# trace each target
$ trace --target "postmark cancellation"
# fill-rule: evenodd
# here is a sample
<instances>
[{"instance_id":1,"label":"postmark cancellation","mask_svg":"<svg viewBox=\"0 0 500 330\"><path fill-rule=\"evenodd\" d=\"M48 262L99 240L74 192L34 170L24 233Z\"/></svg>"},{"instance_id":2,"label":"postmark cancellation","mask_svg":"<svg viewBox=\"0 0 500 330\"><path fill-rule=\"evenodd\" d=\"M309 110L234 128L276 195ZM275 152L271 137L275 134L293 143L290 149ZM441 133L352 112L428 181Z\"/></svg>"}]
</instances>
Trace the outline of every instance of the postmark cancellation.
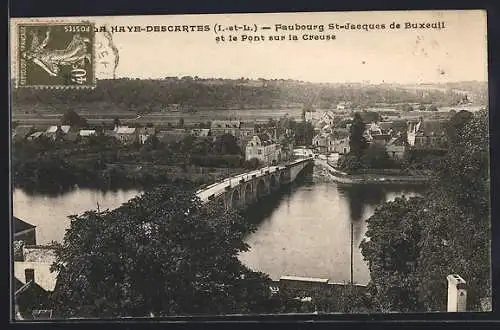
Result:
<instances>
[{"instance_id":1,"label":"postmark cancellation","mask_svg":"<svg viewBox=\"0 0 500 330\"><path fill-rule=\"evenodd\" d=\"M18 38L17 55L18 65L17 86L22 87L59 88L91 88L95 86L96 79L95 74L95 31L92 23L86 22L63 23L59 22L38 22L34 23L19 24L17 28Z\"/></svg>"}]
</instances>

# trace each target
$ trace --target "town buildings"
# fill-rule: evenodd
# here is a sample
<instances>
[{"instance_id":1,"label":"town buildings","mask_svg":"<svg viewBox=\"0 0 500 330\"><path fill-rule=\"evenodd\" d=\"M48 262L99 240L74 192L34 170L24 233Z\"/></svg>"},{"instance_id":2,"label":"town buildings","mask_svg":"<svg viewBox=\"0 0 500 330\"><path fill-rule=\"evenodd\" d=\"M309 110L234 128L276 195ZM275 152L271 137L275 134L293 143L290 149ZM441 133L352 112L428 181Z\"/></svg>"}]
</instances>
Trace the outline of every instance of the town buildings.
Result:
<instances>
[{"instance_id":1,"label":"town buildings","mask_svg":"<svg viewBox=\"0 0 500 330\"><path fill-rule=\"evenodd\" d=\"M447 147L446 126L446 121L440 120L424 120L420 117L420 121L409 123L408 134L408 142L414 149L435 150L442 150Z\"/></svg>"},{"instance_id":2,"label":"town buildings","mask_svg":"<svg viewBox=\"0 0 500 330\"><path fill-rule=\"evenodd\" d=\"M277 143L273 142L271 136L268 134L259 134L252 137L246 146L245 151L245 159L248 160L254 159L254 158L259 160L259 163L269 165L278 163L282 159L281 150L281 145Z\"/></svg>"},{"instance_id":3,"label":"town buildings","mask_svg":"<svg viewBox=\"0 0 500 330\"><path fill-rule=\"evenodd\" d=\"M156 135L156 129L152 127L144 127L138 129L138 139L140 144L145 144L148 139Z\"/></svg>"},{"instance_id":4,"label":"town buildings","mask_svg":"<svg viewBox=\"0 0 500 330\"><path fill-rule=\"evenodd\" d=\"M119 126L117 125L113 131L113 135L122 143L128 145L128 144L132 144L138 142L139 140L138 130L134 127L123 126Z\"/></svg>"},{"instance_id":5,"label":"town buildings","mask_svg":"<svg viewBox=\"0 0 500 330\"><path fill-rule=\"evenodd\" d=\"M20 319L51 318L52 313L48 308L48 301L50 293L54 291L57 279L57 272L51 272L50 267L56 261L54 248L47 246L30 246L23 244L17 244L17 249L22 250L14 255L18 256L14 261L14 300L16 312L15 318Z\"/></svg>"},{"instance_id":6,"label":"town buildings","mask_svg":"<svg viewBox=\"0 0 500 330\"><path fill-rule=\"evenodd\" d=\"M51 311L47 309L50 294L55 288L57 277L57 272L51 272L50 268L55 260L55 252L52 247L36 245L36 227L16 217L12 217L14 234L13 248L14 268L14 275L13 288L14 292L15 318L20 319L51 318Z\"/></svg>"},{"instance_id":7,"label":"town buildings","mask_svg":"<svg viewBox=\"0 0 500 330\"><path fill-rule=\"evenodd\" d=\"M184 129L176 128L178 129L163 130L157 131L156 136L160 142L167 144L172 143L176 143L182 140L189 135L189 132Z\"/></svg>"},{"instance_id":8,"label":"town buildings","mask_svg":"<svg viewBox=\"0 0 500 330\"><path fill-rule=\"evenodd\" d=\"M72 127L68 125L52 125L54 126L50 126L45 132L44 135L50 139L54 141L59 140L76 141L79 131Z\"/></svg>"}]
</instances>

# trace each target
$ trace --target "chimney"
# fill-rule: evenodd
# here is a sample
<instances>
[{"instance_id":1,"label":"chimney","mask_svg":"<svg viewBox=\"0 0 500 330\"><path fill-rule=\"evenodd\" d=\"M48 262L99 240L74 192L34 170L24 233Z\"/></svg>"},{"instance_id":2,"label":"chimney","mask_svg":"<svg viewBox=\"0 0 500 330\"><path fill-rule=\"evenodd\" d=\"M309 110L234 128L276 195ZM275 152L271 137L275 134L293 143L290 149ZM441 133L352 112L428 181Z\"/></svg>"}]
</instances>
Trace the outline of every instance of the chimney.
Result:
<instances>
[{"instance_id":1,"label":"chimney","mask_svg":"<svg viewBox=\"0 0 500 330\"><path fill-rule=\"evenodd\" d=\"M30 282L31 281L35 282L35 273L34 269L25 269L25 279L26 283Z\"/></svg>"},{"instance_id":2,"label":"chimney","mask_svg":"<svg viewBox=\"0 0 500 330\"><path fill-rule=\"evenodd\" d=\"M448 286L448 297L447 312L462 312L466 311L466 305L467 295L466 286L466 282L463 278L456 274L452 274L447 276Z\"/></svg>"}]
</instances>

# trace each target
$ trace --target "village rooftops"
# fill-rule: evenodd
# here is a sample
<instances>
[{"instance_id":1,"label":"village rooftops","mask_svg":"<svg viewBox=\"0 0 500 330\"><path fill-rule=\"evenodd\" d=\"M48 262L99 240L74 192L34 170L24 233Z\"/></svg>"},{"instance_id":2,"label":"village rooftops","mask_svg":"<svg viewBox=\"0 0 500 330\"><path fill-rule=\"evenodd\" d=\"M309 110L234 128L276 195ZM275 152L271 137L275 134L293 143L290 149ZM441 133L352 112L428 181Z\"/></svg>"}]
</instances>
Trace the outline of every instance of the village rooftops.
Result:
<instances>
[{"instance_id":1,"label":"village rooftops","mask_svg":"<svg viewBox=\"0 0 500 330\"><path fill-rule=\"evenodd\" d=\"M117 134L134 134L136 132L136 128L132 127L124 126L119 126L115 128L114 131Z\"/></svg>"},{"instance_id":2,"label":"village rooftops","mask_svg":"<svg viewBox=\"0 0 500 330\"><path fill-rule=\"evenodd\" d=\"M91 136L96 134L96 130L80 130L79 133L80 136L84 137Z\"/></svg>"},{"instance_id":3,"label":"village rooftops","mask_svg":"<svg viewBox=\"0 0 500 330\"><path fill-rule=\"evenodd\" d=\"M70 130L71 128L71 126L67 125L57 126L59 125L52 125L54 126L50 126L46 131L46 133L56 133L59 127L66 135Z\"/></svg>"},{"instance_id":4,"label":"village rooftops","mask_svg":"<svg viewBox=\"0 0 500 330\"><path fill-rule=\"evenodd\" d=\"M196 128L191 130L191 134L194 135L201 137L205 137L209 136L210 132L210 129L202 129Z\"/></svg>"},{"instance_id":5,"label":"village rooftops","mask_svg":"<svg viewBox=\"0 0 500 330\"><path fill-rule=\"evenodd\" d=\"M424 120L419 127L418 131L416 132L426 136L439 135L445 135L446 133L446 123L448 122L441 120L442 121L436 120Z\"/></svg>"},{"instance_id":6,"label":"village rooftops","mask_svg":"<svg viewBox=\"0 0 500 330\"><path fill-rule=\"evenodd\" d=\"M29 138L33 139L37 139L38 138L44 134L44 132L38 131L39 132L35 132L30 135L29 134Z\"/></svg>"},{"instance_id":7,"label":"village rooftops","mask_svg":"<svg viewBox=\"0 0 500 330\"><path fill-rule=\"evenodd\" d=\"M211 122L211 128L240 128L241 122L238 120L215 120Z\"/></svg>"},{"instance_id":8,"label":"village rooftops","mask_svg":"<svg viewBox=\"0 0 500 330\"><path fill-rule=\"evenodd\" d=\"M152 135L156 133L156 128L152 127L143 127L138 130L139 132L139 134L150 135Z\"/></svg>"},{"instance_id":9,"label":"village rooftops","mask_svg":"<svg viewBox=\"0 0 500 330\"><path fill-rule=\"evenodd\" d=\"M384 132L389 132L390 130L395 131L406 131L407 129L408 124L406 120L396 120L392 121L380 122L379 125L383 133Z\"/></svg>"}]
</instances>

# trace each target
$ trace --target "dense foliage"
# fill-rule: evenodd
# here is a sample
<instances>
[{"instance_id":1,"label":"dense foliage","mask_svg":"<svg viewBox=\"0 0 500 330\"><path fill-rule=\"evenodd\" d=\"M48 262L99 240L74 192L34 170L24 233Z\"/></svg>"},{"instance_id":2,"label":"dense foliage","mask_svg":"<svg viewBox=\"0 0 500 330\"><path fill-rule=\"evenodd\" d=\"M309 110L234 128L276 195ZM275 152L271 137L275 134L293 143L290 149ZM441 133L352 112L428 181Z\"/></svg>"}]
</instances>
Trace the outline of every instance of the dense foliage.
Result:
<instances>
[{"instance_id":1,"label":"dense foliage","mask_svg":"<svg viewBox=\"0 0 500 330\"><path fill-rule=\"evenodd\" d=\"M363 154L364 150L368 147L368 143L364 136L365 128L365 124L360 114L359 113L355 113L354 117L349 130L349 140L350 154L359 158Z\"/></svg>"},{"instance_id":2,"label":"dense foliage","mask_svg":"<svg viewBox=\"0 0 500 330\"><path fill-rule=\"evenodd\" d=\"M369 265L376 304L376 308L382 311L446 311L447 287L446 275L458 274L466 280L468 288L468 310L480 310L480 300L491 296L490 247L490 207L488 121L488 110L483 110L472 116L466 116L456 128L461 132L445 157L437 164L435 180L429 192L418 198L399 198L378 208L375 213L368 221L367 239L361 243L362 252Z\"/></svg>"},{"instance_id":3,"label":"dense foliage","mask_svg":"<svg viewBox=\"0 0 500 330\"><path fill-rule=\"evenodd\" d=\"M236 256L249 248L241 238L255 228L234 211L225 210L222 205L206 207L188 189L171 185L160 187L133 199L117 209L98 213L93 211L71 217L71 226L67 231L62 244L58 245L56 251L57 260L52 267L59 272L56 288L52 296L52 307L60 317L166 316L170 315L223 314L269 312L279 307L270 296L269 279L266 275L252 271L243 265Z\"/></svg>"},{"instance_id":4,"label":"dense foliage","mask_svg":"<svg viewBox=\"0 0 500 330\"><path fill-rule=\"evenodd\" d=\"M67 110L63 115L61 118L61 124L64 125L68 125L73 127L74 128L82 127L83 128L87 126L87 122L86 119L77 114L74 110Z\"/></svg>"},{"instance_id":5,"label":"dense foliage","mask_svg":"<svg viewBox=\"0 0 500 330\"><path fill-rule=\"evenodd\" d=\"M12 175L14 187L21 187L27 190L51 193L57 193L71 189L75 185L105 189L131 187L145 187L161 183L169 183L177 181L190 181L193 185L205 184L232 173L255 168L260 164L254 161L248 161L240 154L241 150L233 138L222 137L213 142L207 139L199 139L189 136L177 142L163 143L152 137L143 145L121 145L115 138L106 136L94 136L87 139L85 143L78 141L55 141L42 137L33 141L19 140L13 142L12 157Z\"/></svg>"},{"instance_id":6,"label":"dense foliage","mask_svg":"<svg viewBox=\"0 0 500 330\"><path fill-rule=\"evenodd\" d=\"M183 109L201 108L205 107L216 108L271 108L296 104L308 105L315 102L321 107L329 107L343 101L352 102L354 106L369 106L378 103L385 103L388 99L395 103L438 103L444 105L454 105L461 100L461 95L450 91L442 91L432 88L415 92L404 88L385 85L374 86L357 84L344 84L332 85L308 84L295 81L273 80L262 80L250 82L246 79L236 80L215 79L211 81L190 77L179 79L150 80L130 79L101 80L97 82L97 87L92 90L69 90L46 89L42 90L28 89L14 89L12 94L14 107L30 104L42 104L46 107L69 108L73 106L100 104L100 110L104 112L119 109L138 112L159 111L169 104L180 104ZM476 93L478 99L487 102L487 85L476 82L462 88ZM445 86L449 88L461 88L454 86Z\"/></svg>"}]
</instances>

